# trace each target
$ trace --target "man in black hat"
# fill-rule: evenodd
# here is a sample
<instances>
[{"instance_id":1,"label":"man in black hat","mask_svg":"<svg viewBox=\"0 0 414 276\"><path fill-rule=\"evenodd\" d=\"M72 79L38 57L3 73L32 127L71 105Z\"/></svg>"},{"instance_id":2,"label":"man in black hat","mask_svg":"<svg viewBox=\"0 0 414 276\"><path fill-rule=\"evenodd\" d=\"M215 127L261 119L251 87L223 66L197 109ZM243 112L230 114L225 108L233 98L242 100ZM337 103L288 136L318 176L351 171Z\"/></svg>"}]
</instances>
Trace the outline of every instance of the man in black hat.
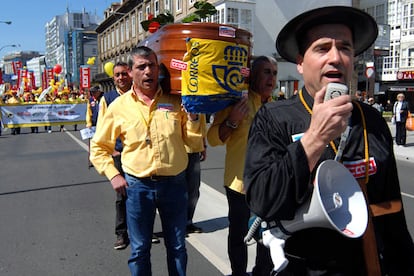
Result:
<instances>
[{"instance_id":1,"label":"man in black hat","mask_svg":"<svg viewBox=\"0 0 414 276\"><path fill-rule=\"evenodd\" d=\"M350 239L333 229L312 227L293 232L286 241L285 252L290 264L279 275L414 275L414 248L412 239L407 229L401 196L391 134L385 120L374 110L365 104L351 101L350 95L343 95L324 102L327 84L333 82L349 85L353 73L354 57L366 50L376 40L378 29L373 17L357 9L343 6L333 6L308 11L294 18L284 26L277 38L276 45L279 54L288 61L296 63L298 72L303 75L304 85L297 97L264 105L257 113L250 130L244 174L247 202L252 211L265 221L281 221L294 219L298 207L310 200L317 168L322 161L330 159L338 160L351 171L366 193L371 218L363 238ZM339 147L340 138L349 125L350 132L343 146Z\"/></svg>"}]
</instances>

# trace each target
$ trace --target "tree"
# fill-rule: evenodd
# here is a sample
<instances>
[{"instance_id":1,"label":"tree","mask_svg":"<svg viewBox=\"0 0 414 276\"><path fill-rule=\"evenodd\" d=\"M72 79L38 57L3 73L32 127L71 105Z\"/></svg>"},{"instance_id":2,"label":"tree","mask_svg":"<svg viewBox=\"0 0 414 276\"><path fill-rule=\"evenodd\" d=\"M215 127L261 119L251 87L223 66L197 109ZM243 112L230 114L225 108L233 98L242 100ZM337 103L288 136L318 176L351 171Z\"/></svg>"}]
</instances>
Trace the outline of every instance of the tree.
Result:
<instances>
[{"instance_id":1,"label":"tree","mask_svg":"<svg viewBox=\"0 0 414 276\"><path fill-rule=\"evenodd\" d=\"M171 13L167 11L166 13L161 14L156 17L152 17L154 16L151 14L148 15L148 20L145 20L140 23L144 30L153 32L155 32L150 30L152 30L151 27L156 27L157 30L159 27L169 23L174 23L174 17Z\"/></svg>"},{"instance_id":2,"label":"tree","mask_svg":"<svg viewBox=\"0 0 414 276\"><path fill-rule=\"evenodd\" d=\"M195 2L194 7L197 9L194 13L187 16L182 20L183 23L196 22L200 22L202 18L203 19L207 18L209 16L216 14L217 12L216 8L211 4L204 0L200 1Z\"/></svg>"}]
</instances>

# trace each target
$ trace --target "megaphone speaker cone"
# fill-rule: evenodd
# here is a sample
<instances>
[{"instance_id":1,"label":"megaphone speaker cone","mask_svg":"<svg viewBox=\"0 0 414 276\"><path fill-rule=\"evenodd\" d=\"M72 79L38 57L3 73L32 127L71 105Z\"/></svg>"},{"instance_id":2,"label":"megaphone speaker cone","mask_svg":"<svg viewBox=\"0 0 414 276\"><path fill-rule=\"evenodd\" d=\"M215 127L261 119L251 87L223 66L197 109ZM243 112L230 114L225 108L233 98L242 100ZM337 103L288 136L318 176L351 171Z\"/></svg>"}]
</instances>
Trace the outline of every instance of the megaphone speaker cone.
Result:
<instances>
[{"instance_id":1,"label":"megaphone speaker cone","mask_svg":"<svg viewBox=\"0 0 414 276\"><path fill-rule=\"evenodd\" d=\"M333 229L350 238L357 238L362 236L366 229L368 221L368 213L367 206L364 195L352 174L339 162L332 160L326 160L320 164L317 170L314 186L314 190L310 201L302 206L296 213L295 218L291 221L281 221L281 224L285 230L291 233L302 229L317 227L321 227Z\"/></svg>"},{"instance_id":2,"label":"megaphone speaker cone","mask_svg":"<svg viewBox=\"0 0 414 276\"><path fill-rule=\"evenodd\" d=\"M331 160L326 160L318 167L315 186L322 208L330 223L340 232L344 235L350 238L357 238L363 235L366 229L368 221L368 210L364 195L357 181L347 168L337 161ZM340 200L341 204L339 208L335 207Z\"/></svg>"}]
</instances>

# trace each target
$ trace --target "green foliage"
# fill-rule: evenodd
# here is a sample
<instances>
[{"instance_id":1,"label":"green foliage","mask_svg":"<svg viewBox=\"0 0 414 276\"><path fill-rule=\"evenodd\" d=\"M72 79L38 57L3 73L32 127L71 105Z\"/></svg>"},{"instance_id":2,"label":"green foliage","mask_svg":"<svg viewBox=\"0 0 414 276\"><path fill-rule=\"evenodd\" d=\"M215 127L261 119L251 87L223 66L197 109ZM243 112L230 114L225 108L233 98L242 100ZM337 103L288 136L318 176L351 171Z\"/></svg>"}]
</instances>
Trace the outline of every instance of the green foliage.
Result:
<instances>
[{"instance_id":1,"label":"green foliage","mask_svg":"<svg viewBox=\"0 0 414 276\"><path fill-rule=\"evenodd\" d=\"M195 2L194 7L197 9L194 13L187 16L182 20L183 23L196 22L200 22L201 20L206 18L217 13L217 12L216 8L205 0L203 0Z\"/></svg>"},{"instance_id":2,"label":"green foliage","mask_svg":"<svg viewBox=\"0 0 414 276\"><path fill-rule=\"evenodd\" d=\"M166 12L166 13L161 14L149 20L145 20L141 22L141 25L145 31L148 31L150 23L153 22L158 22L162 26L169 23L174 23L174 17L170 12Z\"/></svg>"}]
</instances>

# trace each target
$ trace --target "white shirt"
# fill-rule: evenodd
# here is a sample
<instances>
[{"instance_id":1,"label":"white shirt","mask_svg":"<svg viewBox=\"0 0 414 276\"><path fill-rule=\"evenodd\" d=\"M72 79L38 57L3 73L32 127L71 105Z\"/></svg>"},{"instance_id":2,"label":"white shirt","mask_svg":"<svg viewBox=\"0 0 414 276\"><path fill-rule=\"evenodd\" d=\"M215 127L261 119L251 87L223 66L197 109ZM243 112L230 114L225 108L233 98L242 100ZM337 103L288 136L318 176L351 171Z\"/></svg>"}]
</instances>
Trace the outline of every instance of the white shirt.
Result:
<instances>
[{"instance_id":1,"label":"white shirt","mask_svg":"<svg viewBox=\"0 0 414 276\"><path fill-rule=\"evenodd\" d=\"M399 101L394 104L394 111L396 122L400 122L401 121L400 110L401 112L402 103L403 102Z\"/></svg>"}]
</instances>

